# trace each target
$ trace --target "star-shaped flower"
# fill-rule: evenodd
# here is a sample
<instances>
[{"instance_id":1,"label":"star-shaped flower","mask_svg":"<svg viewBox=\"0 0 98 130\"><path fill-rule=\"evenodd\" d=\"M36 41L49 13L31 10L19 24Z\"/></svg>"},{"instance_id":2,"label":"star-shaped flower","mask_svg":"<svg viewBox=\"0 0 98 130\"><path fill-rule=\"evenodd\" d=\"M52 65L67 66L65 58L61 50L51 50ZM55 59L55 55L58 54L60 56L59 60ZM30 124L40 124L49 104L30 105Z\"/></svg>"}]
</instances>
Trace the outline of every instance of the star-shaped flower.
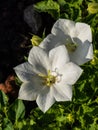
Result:
<instances>
[{"instance_id":1,"label":"star-shaped flower","mask_svg":"<svg viewBox=\"0 0 98 130\"><path fill-rule=\"evenodd\" d=\"M44 49L49 51L51 49L57 46L62 45L62 44L66 46L67 50L68 50L71 61L79 65L81 65L87 62L92 59L93 59L93 47L91 41L92 43L92 35L90 26L88 24L79 22L75 23L76 22L66 19L60 19L58 20L57 20L55 24L54 24L50 34L41 42L40 47L44 48Z\"/></svg>"},{"instance_id":2,"label":"star-shaped flower","mask_svg":"<svg viewBox=\"0 0 98 130\"><path fill-rule=\"evenodd\" d=\"M26 62L17 66L14 68L17 75L23 83L21 87L20 88L19 95L18 99L28 100L32 101L35 100L39 107L43 112L45 112L53 105L55 101L67 101L72 99L72 86L78 79L82 73L82 69L74 63L70 62L68 53L64 45L62 45L50 50L48 53L41 48L36 46L31 49L28 58L28 62Z\"/></svg>"}]
</instances>

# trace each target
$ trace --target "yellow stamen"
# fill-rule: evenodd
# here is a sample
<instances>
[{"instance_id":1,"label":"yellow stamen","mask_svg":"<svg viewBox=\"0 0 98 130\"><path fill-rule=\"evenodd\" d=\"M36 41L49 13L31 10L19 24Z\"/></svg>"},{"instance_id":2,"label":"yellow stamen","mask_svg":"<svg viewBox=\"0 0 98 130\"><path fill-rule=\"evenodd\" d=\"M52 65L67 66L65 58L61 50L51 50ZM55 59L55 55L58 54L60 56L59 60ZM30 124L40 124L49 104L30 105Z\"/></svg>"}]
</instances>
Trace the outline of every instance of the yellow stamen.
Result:
<instances>
[{"instance_id":1,"label":"yellow stamen","mask_svg":"<svg viewBox=\"0 0 98 130\"><path fill-rule=\"evenodd\" d=\"M75 43L69 43L65 44L65 45L69 52L74 52L76 50L77 46L77 44Z\"/></svg>"},{"instance_id":2,"label":"yellow stamen","mask_svg":"<svg viewBox=\"0 0 98 130\"><path fill-rule=\"evenodd\" d=\"M42 78L42 83L47 86L50 87L54 84L55 84L56 80L57 80L57 76L52 75L50 70L48 70L48 74L46 75L42 74L38 74L38 76Z\"/></svg>"}]
</instances>

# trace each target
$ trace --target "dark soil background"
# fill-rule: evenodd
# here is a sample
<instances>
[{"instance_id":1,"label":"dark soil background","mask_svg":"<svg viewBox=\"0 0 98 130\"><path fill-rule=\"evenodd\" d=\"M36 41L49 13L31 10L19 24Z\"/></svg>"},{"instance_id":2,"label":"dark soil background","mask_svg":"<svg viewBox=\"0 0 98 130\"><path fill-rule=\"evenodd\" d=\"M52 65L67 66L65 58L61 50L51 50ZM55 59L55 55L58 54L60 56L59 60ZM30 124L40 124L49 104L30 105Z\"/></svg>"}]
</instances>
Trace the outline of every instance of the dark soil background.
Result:
<instances>
[{"instance_id":1,"label":"dark soil background","mask_svg":"<svg viewBox=\"0 0 98 130\"><path fill-rule=\"evenodd\" d=\"M18 95L19 85L18 87L15 83L15 73L13 69L13 67L17 66L17 65L22 63L25 62L24 57L24 56L28 56L28 51L29 53L31 43L30 40L32 36L31 34L35 34L41 36L45 28L46 32L45 30L46 36L49 32L50 33L52 25L53 25L54 21L49 14L45 13L40 13L35 10L34 10L33 6L35 3L41 1L39 0L1 0L0 3L0 90L4 91L9 97L9 101L12 103L17 97ZM28 8L30 6L32 6L32 13L27 13L27 20L28 21L24 20L24 10ZM29 103L25 101L26 106L31 106L32 102L30 103L29 101ZM28 111L30 108L31 107L27 107Z\"/></svg>"}]
</instances>

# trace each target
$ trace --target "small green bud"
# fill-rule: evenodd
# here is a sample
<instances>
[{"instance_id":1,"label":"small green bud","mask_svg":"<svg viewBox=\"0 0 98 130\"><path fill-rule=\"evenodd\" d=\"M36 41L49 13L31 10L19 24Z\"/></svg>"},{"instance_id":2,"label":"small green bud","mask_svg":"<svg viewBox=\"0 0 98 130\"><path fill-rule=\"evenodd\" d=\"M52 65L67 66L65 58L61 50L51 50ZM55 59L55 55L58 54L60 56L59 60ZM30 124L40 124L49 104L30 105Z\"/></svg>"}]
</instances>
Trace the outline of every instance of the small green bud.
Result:
<instances>
[{"instance_id":1,"label":"small green bud","mask_svg":"<svg viewBox=\"0 0 98 130\"><path fill-rule=\"evenodd\" d=\"M98 55L98 50L95 50L94 53L96 55Z\"/></svg>"},{"instance_id":2,"label":"small green bud","mask_svg":"<svg viewBox=\"0 0 98 130\"><path fill-rule=\"evenodd\" d=\"M27 125L27 123L24 119L22 122L23 122L23 125Z\"/></svg>"},{"instance_id":3,"label":"small green bud","mask_svg":"<svg viewBox=\"0 0 98 130\"><path fill-rule=\"evenodd\" d=\"M98 65L98 50L94 50L94 56L90 63L92 64L90 65Z\"/></svg>"},{"instance_id":4,"label":"small green bud","mask_svg":"<svg viewBox=\"0 0 98 130\"><path fill-rule=\"evenodd\" d=\"M96 65L96 61L94 57L93 61L92 59L90 63L93 65Z\"/></svg>"},{"instance_id":5,"label":"small green bud","mask_svg":"<svg viewBox=\"0 0 98 130\"><path fill-rule=\"evenodd\" d=\"M31 40L32 45L35 46L39 46L40 42L41 44L42 38L38 37L40 36L34 35L33 36Z\"/></svg>"},{"instance_id":6,"label":"small green bud","mask_svg":"<svg viewBox=\"0 0 98 130\"><path fill-rule=\"evenodd\" d=\"M30 125L36 124L35 123L35 122L32 118L30 121Z\"/></svg>"},{"instance_id":7,"label":"small green bud","mask_svg":"<svg viewBox=\"0 0 98 130\"><path fill-rule=\"evenodd\" d=\"M74 116L71 112L70 115L69 113L67 117L68 121L69 122L73 123L74 121Z\"/></svg>"},{"instance_id":8,"label":"small green bud","mask_svg":"<svg viewBox=\"0 0 98 130\"><path fill-rule=\"evenodd\" d=\"M17 122L17 127L20 129L22 129L23 125L23 123L21 122Z\"/></svg>"},{"instance_id":9,"label":"small green bud","mask_svg":"<svg viewBox=\"0 0 98 130\"><path fill-rule=\"evenodd\" d=\"M87 9L89 13L94 14L98 13L98 3L90 3L89 2L88 7Z\"/></svg>"}]
</instances>

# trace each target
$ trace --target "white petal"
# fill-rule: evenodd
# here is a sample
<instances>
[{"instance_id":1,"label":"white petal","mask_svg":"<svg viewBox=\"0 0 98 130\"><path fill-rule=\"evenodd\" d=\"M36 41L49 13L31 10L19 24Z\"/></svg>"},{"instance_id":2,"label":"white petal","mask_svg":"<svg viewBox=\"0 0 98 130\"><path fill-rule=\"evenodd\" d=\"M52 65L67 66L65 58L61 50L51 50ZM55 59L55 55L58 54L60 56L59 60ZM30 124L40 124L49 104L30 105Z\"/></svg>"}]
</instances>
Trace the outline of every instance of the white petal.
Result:
<instances>
[{"instance_id":1,"label":"white petal","mask_svg":"<svg viewBox=\"0 0 98 130\"><path fill-rule=\"evenodd\" d=\"M52 34L49 34L40 44L39 46L42 48L43 48L47 51L48 51L61 44L62 44L64 43L60 41L62 41L62 38L60 36L56 36ZM65 35L64 38L65 40Z\"/></svg>"},{"instance_id":2,"label":"white petal","mask_svg":"<svg viewBox=\"0 0 98 130\"><path fill-rule=\"evenodd\" d=\"M38 96L36 101L39 107L44 113L54 104L55 100L53 96L53 93L51 88L47 87L45 87Z\"/></svg>"},{"instance_id":3,"label":"white petal","mask_svg":"<svg viewBox=\"0 0 98 130\"><path fill-rule=\"evenodd\" d=\"M52 68L53 70L57 68L59 69L68 62L69 62L69 57L68 52L65 46L63 45L61 46L55 47L54 49L50 50L49 55L50 60L52 65Z\"/></svg>"},{"instance_id":4,"label":"white petal","mask_svg":"<svg viewBox=\"0 0 98 130\"><path fill-rule=\"evenodd\" d=\"M37 73L42 73L46 74L48 72L46 71L50 69L50 65L48 55L42 48L38 47L33 47L30 51L28 59L29 63L32 64Z\"/></svg>"},{"instance_id":5,"label":"white petal","mask_svg":"<svg viewBox=\"0 0 98 130\"><path fill-rule=\"evenodd\" d=\"M67 35L66 36L63 32L62 34L62 30L59 35L56 35L50 34L41 42L39 46L47 51L49 51L55 47L62 45L66 45L64 44L69 42L70 44L72 41L71 37Z\"/></svg>"},{"instance_id":6,"label":"white petal","mask_svg":"<svg viewBox=\"0 0 98 130\"><path fill-rule=\"evenodd\" d=\"M19 65L15 67L14 68L15 71L17 75L22 82L29 81L32 79L33 75L35 75L35 73L33 71L33 66L31 65L27 62L24 63Z\"/></svg>"},{"instance_id":7,"label":"white petal","mask_svg":"<svg viewBox=\"0 0 98 130\"><path fill-rule=\"evenodd\" d=\"M19 95L18 98L20 99L27 100L31 101L36 100L37 97L43 87L41 83L39 78L32 78L32 82L26 82L22 84L19 91Z\"/></svg>"},{"instance_id":8,"label":"white petal","mask_svg":"<svg viewBox=\"0 0 98 130\"><path fill-rule=\"evenodd\" d=\"M57 101L71 101L72 97L72 86L68 85L63 82L59 84L56 84L53 88L54 96L56 100Z\"/></svg>"},{"instance_id":9,"label":"white petal","mask_svg":"<svg viewBox=\"0 0 98 130\"><path fill-rule=\"evenodd\" d=\"M89 57L87 59L87 54L89 56L94 54L92 54L93 52L89 49L92 48L91 45L92 44L88 41L84 41L86 42L82 43L83 42L78 39L76 41L77 44L78 42L77 50L76 48L75 52L69 54L70 56L71 61L79 65L81 65L89 61L92 57L92 55L90 59L88 59Z\"/></svg>"},{"instance_id":10,"label":"white petal","mask_svg":"<svg viewBox=\"0 0 98 130\"><path fill-rule=\"evenodd\" d=\"M86 58L91 60L92 58L93 60L93 46L94 45L90 44Z\"/></svg>"},{"instance_id":11,"label":"white petal","mask_svg":"<svg viewBox=\"0 0 98 130\"><path fill-rule=\"evenodd\" d=\"M71 62L68 63L64 66L60 69L62 70L59 70L59 73L63 74L62 75L60 83L65 82L65 84L72 85L78 80L81 75L83 71L80 67L75 64Z\"/></svg>"},{"instance_id":12,"label":"white petal","mask_svg":"<svg viewBox=\"0 0 98 130\"><path fill-rule=\"evenodd\" d=\"M75 22L67 19L61 19L57 20L55 24L53 26L52 30L52 34L60 36L58 35L61 35L61 30L64 34L69 35L71 34L69 33L75 33L75 28L74 30L75 24Z\"/></svg>"},{"instance_id":13,"label":"white petal","mask_svg":"<svg viewBox=\"0 0 98 130\"><path fill-rule=\"evenodd\" d=\"M80 22L76 23L76 27L77 33L78 34L77 36L83 43L85 40L89 40L87 41L92 42L92 34L91 29L89 25L84 23L78 23Z\"/></svg>"}]
</instances>

